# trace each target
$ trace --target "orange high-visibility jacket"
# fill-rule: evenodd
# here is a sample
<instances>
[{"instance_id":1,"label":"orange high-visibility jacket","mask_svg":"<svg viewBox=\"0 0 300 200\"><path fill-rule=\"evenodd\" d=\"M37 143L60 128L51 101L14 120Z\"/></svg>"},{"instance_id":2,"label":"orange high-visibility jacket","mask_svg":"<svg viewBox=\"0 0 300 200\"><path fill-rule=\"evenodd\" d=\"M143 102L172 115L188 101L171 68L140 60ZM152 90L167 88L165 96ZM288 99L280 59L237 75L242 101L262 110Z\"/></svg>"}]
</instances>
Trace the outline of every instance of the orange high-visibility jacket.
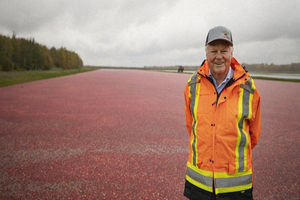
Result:
<instances>
[{"instance_id":1,"label":"orange high-visibility jacket","mask_svg":"<svg viewBox=\"0 0 300 200\"><path fill-rule=\"evenodd\" d=\"M185 98L185 103L186 125L190 137L189 144L189 155L187 165L186 180L196 186L209 192L213 192L213 186L216 194L240 191L244 190L251 189L253 180L252 173L252 150L257 143L260 133L261 122L260 109L260 96L252 79L247 71L232 57L231 66L234 72L233 78L222 91L219 96L212 81L209 77L209 69L207 61L194 73L188 81L184 92Z\"/></svg>"}]
</instances>

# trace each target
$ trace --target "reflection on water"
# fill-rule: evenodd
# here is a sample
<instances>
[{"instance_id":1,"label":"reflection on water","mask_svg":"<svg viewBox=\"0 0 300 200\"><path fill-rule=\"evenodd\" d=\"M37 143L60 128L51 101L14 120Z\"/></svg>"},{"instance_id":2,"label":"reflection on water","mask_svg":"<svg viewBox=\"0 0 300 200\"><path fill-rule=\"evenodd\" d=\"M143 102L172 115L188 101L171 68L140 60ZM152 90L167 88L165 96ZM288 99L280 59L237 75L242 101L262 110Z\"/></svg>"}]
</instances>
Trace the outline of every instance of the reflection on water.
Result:
<instances>
[{"instance_id":1,"label":"reflection on water","mask_svg":"<svg viewBox=\"0 0 300 200\"><path fill-rule=\"evenodd\" d=\"M270 73L266 74L262 73L251 73L251 76L254 77L260 77L275 78L291 79L295 79L300 80L300 74L294 74L278 73Z\"/></svg>"}]
</instances>

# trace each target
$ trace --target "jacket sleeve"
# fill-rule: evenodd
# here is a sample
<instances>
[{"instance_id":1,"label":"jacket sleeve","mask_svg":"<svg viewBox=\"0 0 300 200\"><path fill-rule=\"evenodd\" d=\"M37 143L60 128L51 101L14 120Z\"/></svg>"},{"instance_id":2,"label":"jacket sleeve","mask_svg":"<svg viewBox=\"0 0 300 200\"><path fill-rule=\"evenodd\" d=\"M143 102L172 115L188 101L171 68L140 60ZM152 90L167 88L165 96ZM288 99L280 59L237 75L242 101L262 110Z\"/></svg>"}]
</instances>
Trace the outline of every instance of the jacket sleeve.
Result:
<instances>
[{"instance_id":1,"label":"jacket sleeve","mask_svg":"<svg viewBox=\"0 0 300 200\"><path fill-rule=\"evenodd\" d=\"M260 96L257 90L258 89L256 89L253 95L252 113L252 117L250 121L250 130L251 143L251 147L252 149L256 146L260 135L261 127L261 120L260 103Z\"/></svg>"},{"instance_id":2,"label":"jacket sleeve","mask_svg":"<svg viewBox=\"0 0 300 200\"><path fill-rule=\"evenodd\" d=\"M185 105L185 113L186 125L188 133L191 134L192 130L192 121L193 123L192 114L190 108L191 99L190 98L190 87L188 83L187 83L184 91Z\"/></svg>"}]
</instances>

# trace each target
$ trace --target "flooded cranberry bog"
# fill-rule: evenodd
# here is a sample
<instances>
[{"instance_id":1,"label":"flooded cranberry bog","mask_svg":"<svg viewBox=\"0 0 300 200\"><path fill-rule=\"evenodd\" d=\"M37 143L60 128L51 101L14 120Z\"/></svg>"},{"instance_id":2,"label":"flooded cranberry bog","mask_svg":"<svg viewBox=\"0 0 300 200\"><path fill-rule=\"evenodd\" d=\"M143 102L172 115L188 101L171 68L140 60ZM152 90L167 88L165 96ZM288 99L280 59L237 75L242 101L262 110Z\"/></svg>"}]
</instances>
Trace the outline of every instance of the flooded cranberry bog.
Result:
<instances>
[{"instance_id":1,"label":"flooded cranberry bog","mask_svg":"<svg viewBox=\"0 0 300 200\"><path fill-rule=\"evenodd\" d=\"M152 72L133 70L99 70L79 74L21 84L0 88L0 199L184 199L183 194L186 161L188 154L188 136L185 126L183 90L190 75L186 74ZM256 80L262 99L262 131L258 146L254 150L254 194L256 200L299 199L299 190L300 102L300 83Z\"/></svg>"}]
</instances>

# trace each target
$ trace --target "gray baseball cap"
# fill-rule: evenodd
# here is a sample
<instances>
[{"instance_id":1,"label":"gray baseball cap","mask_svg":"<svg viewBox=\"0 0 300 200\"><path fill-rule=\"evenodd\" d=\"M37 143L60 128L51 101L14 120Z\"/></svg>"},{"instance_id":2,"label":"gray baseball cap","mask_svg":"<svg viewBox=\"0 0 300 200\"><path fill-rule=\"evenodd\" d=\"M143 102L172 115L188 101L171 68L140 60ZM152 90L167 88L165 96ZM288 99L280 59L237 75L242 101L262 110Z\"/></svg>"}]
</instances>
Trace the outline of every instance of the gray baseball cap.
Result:
<instances>
[{"instance_id":1,"label":"gray baseball cap","mask_svg":"<svg viewBox=\"0 0 300 200\"><path fill-rule=\"evenodd\" d=\"M227 28L222 26L218 26L209 30L206 40L205 45L206 45L216 40L224 40L228 42L232 45L233 45L232 35L231 31Z\"/></svg>"}]
</instances>

